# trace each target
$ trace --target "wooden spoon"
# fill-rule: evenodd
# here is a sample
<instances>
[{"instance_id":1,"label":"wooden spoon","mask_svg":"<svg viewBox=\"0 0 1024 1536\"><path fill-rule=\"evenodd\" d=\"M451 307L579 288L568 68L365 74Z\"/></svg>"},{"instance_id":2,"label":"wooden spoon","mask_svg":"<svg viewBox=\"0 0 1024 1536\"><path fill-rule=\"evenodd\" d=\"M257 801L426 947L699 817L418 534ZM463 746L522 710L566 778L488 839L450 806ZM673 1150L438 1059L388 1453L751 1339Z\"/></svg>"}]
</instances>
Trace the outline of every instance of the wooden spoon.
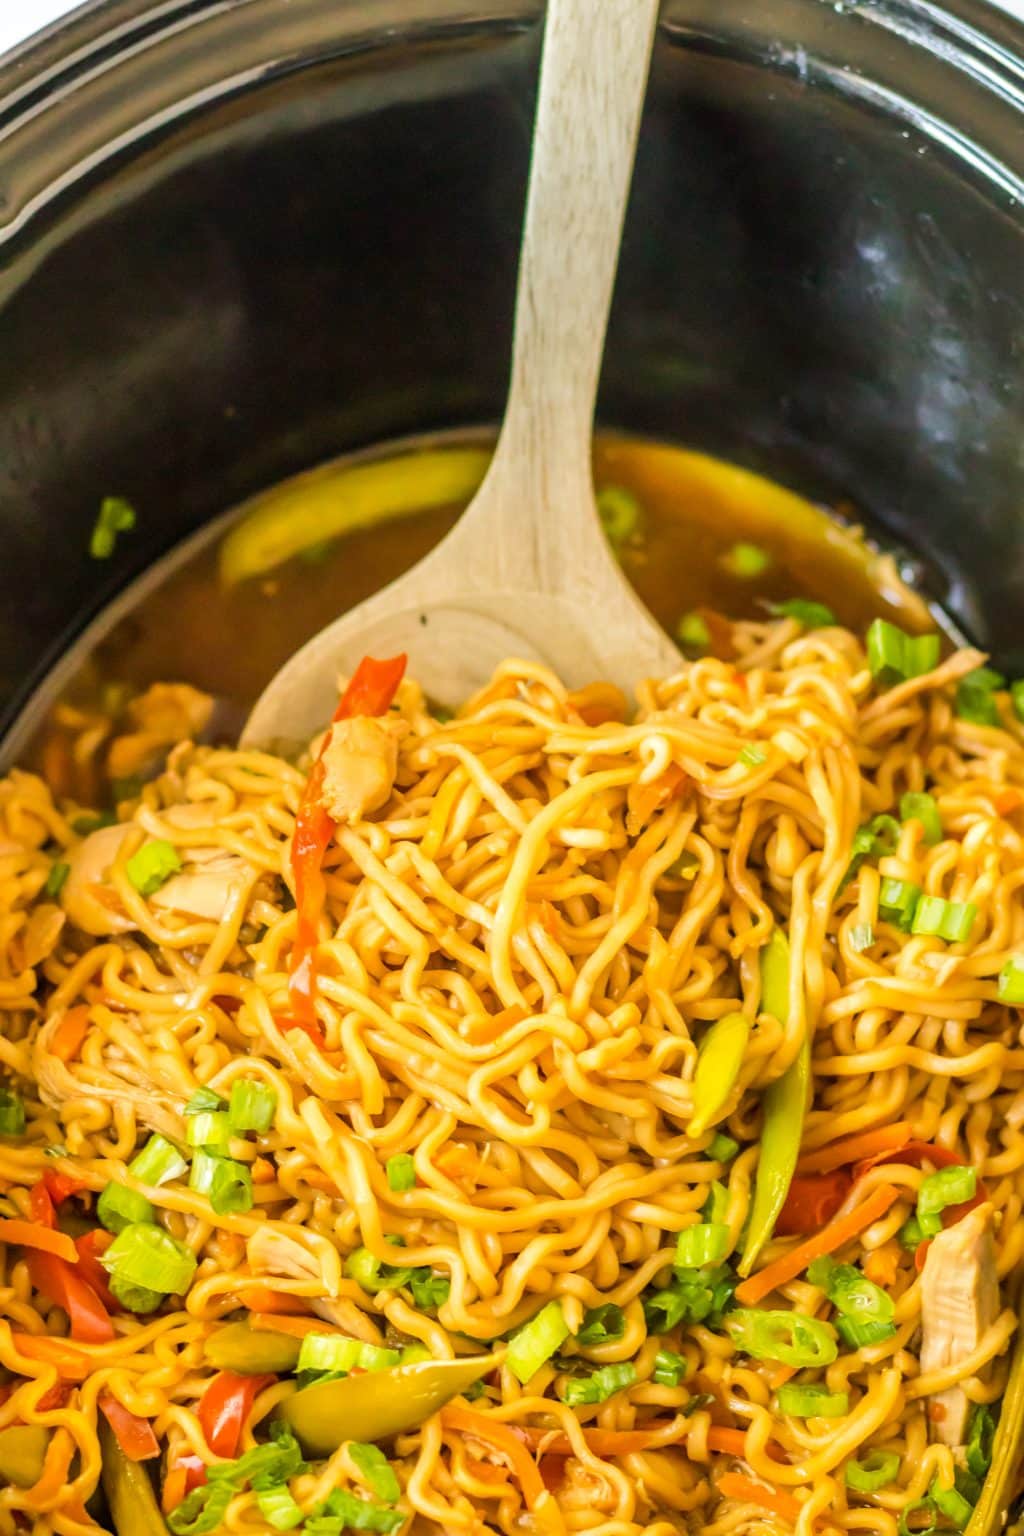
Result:
<instances>
[{"instance_id":1,"label":"wooden spoon","mask_svg":"<svg viewBox=\"0 0 1024 1536\"><path fill-rule=\"evenodd\" d=\"M539 94L519 276L510 392L495 455L476 497L447 537L415 568L316 635L284 666L261 696L242 735L245 746L308 738L327 721L335 706L339 675L349 675L365 653L381 657L407 651L410 671L434 700L456 705L487 681L497 664L508 657L545 661L571 686L606 678L630 693L639 679L677 669L680 656L628 584L606 542L596 509L591 463L593 409L659 0L548 0Z\"/></svg>"}]
</instances>

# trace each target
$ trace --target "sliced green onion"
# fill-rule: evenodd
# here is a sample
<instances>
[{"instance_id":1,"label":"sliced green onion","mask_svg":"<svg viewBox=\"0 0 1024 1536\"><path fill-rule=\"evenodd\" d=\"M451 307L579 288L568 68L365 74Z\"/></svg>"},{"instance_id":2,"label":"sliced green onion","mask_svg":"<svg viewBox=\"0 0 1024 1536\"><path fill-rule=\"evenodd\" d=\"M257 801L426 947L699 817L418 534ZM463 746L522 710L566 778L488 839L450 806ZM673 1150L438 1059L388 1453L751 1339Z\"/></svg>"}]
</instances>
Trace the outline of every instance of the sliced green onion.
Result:
<instances>
[{"instance_id":1,"label":"sliced green onion","mask_svg":"<svg viewBox=\"0 0 1024 1536\"><path fill-rule=\"evenodd\" d=\"M995 697L996 692L1006 687L1005 677L990 668L984 666L975 669L960 679L956 690L955 709L958 717L974 724L997 727L1001 725L1001 719Z\"/></svg>"},{"instance_id":2,"label":"sliced green onion","mask_svg":"<svg viewBox=\"0 0 1024 1536\"><path fill-rule=\"evenodd\" d=\"M763 765L766 760L766 751L761 747L753 745L747 745L739 753L737 761L741 764L748 767L755 767Z\"/></svg>"},{"instance_id":3,"label":"sliced green onion","mask_svg":"<svg viewBox=\"0 0 1024 1536\"><path fill-rule=\"evenodd\" d=\"M869 668L877 684L885 688L932 671L939 661L940 641L938 635L911 636L886 620L875 619L867 630L866 645Z\"/></svg>"},{"instance_id":4,"label":"sliced green onion","mask_svg":"<svg viewBox=\"0 0 1024 1536\"><path fill-rule=\"evenodd\" d=\"M408 1283L415 1304L421 1311L435 1309L443 1305L449 1298L451 1283L449 1276L436 1274L427 1268L411 1270Z\"/></svg>"},{"instance_id":5,"label":"sliced green onion","mask_svg":"<svg viewBox=\"0 0 1024 1536\"><path fill-rule=\"evenodd\" d=\"M217 1480L198 1486L174 1509L167 1515L167 1525L174 1536L205 1536L222 1530L224 1517L236 1491L234 1485L225 1480Z\"/></svg>"},{"instance_id":6,"label":"sliced green onion","mask_svg":"<svg viewBox=\"0 0 1024 1536\"><path fill-rule=\"evenodd\" d=\"M212 1153L226 1150L230 1143L232 1132L227 1113L220 1111L201 1111L188 1118L186 1131L189 1144L194 1147L204 1148Z\"/></svg>"},{"instance_id":7,"label":"sliced green onion","mask_svg":"<svg viewBox=\"0 0 1024 1536\"><path fill-rule=\"evenodd\" d=\"M544 1306L536 1316L513 1333L508 1342L508 1350L504 1362L522 1384L526 1384L558 1349L570 1333L560 1301L554 1300Z\"/></svg>"},{"instance_id":8,"label":"sliced green onion","mask_svg":"<svg viewBox=\"0 0 1024 1536\"><path fill-rule=\"evenodd\" d=\"M768 1359L799 1368L831 1364L838 1354L835 1332L830 1325L798 1313L779 1310L741 1309L731 1312L725 1320L725 1327L739 1350L758 1359Z\"/></svg>"},{"instance_id":9,"label":"sliced green onion","mask_svg":"<svg viewBox=\"0 0 1024 1536\"><path fill-rule=\"evenodd\" d=\"M733 1245L729 1227L722 1222L697 1223L678 1233L675 1264L683 1268L702 1268L719 1263L725 1258Z\"/></svg>"},{"instance_id":10,"label":"sliced green onion","mask_svg":"<svg viewBox=\"0 0 1024 1536\"><path fill-rule=\"evenodd\" d=\"M862 1458L848 1461L845 1467L845 1479L847 1486L857 1492L872 1493L893 1482L899 1472L900 1460L898 1453L876 1449L869 1449Z\"/></svg>"},{"instance_id":11,"label":"sliced green onion","mask_svg":"<svg viewBox=\"0 0 1024 1536\"><path fill-rule=\"evenodd\" d=\"M999 973L998 982L998 997L1000 1001L1012 1005L1024 1005L1024 956L1014 956L1006 962Z\"/></svg>"},{"instance_id":12,"label":"sliced green onion","mask_svg":"<svg viewBox=\"0 0 1024 1536\"><path fill-rule=\"evenodd\" d=\"M911 927L911 933L937 936L949 942L964 942L969 936L977 914L975 903L963 903L948 901L943 898L923 894L916 906Z\"/></svg>"},{"instance_id":13,"label":"sliced green onion","mask_svg":"<svg viewBox=\"0 0 1024 1536\"><path fill-rule=\"evenodd\" d=\"M826 1255L811 1262L806 1273L809 1281L823 1290L829 1301L843 1314L859 1321L870 1320L891 1323L894 1316L894 1305L887 1293L865 1276L854 1265L837 1263Z\"/></svg>"},{"instance_id":14,"label":"sliced green onion","mask_svg":"<svg viewBox=\"0 0 1024 1536\"><path fill-rule=\"evenodd\" d=\"M228 1114L231 1130L238 1134L253 1132L260 1134L266 1133L273 1126L277 1105L277 1094L274 1088L258 1080L239 1078L232 1083Z\"/></svg>"},{"instance_id":15,"label":"sliced green onion","mask_svg":"<svg viewBox=\"0 0 1024 1536\"><path fill-rule=\"evenodd\" d=\"M143 1148L128 1165L128 1171L140 1182L153 1187L159 1187L186 1174L189 1168L188 1161L174 1144L158 1133L153 1133Z\"/></svg>"},{"instance_id":16,"label":"sliced green onion","mask_svg":"<svg viewBox=\"0 0 1024 1536\"><path fill-rule=\"evenodd\" d=\"M838 890L840 894L855 877L866 860L870 858L876 858L894 851L897 845L901 828L894 817L884 813L875 816L871 821L857 829L852 842L849 861Z\"/></svg>"},{"instance_id":17,"label":"sliced green onion","mask_svg":"<svg viewBox=\"0 0 1024 1536\"><path fill-rule=\"evenodd\" d=\"M206 1195L215 1214L244 1213L253 1208L253 1191L251 1171L247 1165L229 1158L208 1153L205 1149L198 1148L194 1157L188 1186L198 1193Z\"/></svg>"},{"instance_id":18,"label":"sliced green onion","mask_svg":"<svg viewBox=\"0 0 1024 1536\"><path fill-rule=\"evenodd\" d=\"M163 1293L145 1286L139 1286L112 1276L107 1283L111 1293L122 1307L140 1315L148 1315L157 1309L163 1302L165 1298Z\"/></svg>"},{"instance_id":19,"label":"sliced green onion","mask_svg":"<svg viewBox=\"0 0 1024 1536\"><path fill-rule=\"evenodd\" d=\"M107 559L113 555L118 535L133 530L136 524L136 511L125 498L118 496L108 496L103 498L90 538L89 549L90 556L95 559Z\"/></svg>"},{"instance_id":20,"label":"sliced green onion","mask_svg":"<svg viewBox=\"0 0 1024 1536\"><path fill-rule=\"evenodd\" d=\"M303 1336L296 1369L300 1371L325 1372L347 1372L357 1367L365 1371L377 1371L401 1364L401 1352L396 1349L384 1348L340 1335L312 1332Z\"/></svg>"},{"instance_id":21,"label":"sliced green onion","mask_svg":"<svg viewBox=\"0 0 1024 1536\"><path fill-rule=\"evenodd\" d=\"M634 1385L637 1379L636 1367L631 1362L624 1362L603 1367L588 1376L569 1378L560 1389L561 1400L571 1406L603 1403L616 1393Z\"/></svg>"},{"instance_id":22,"label":"sliced green onion","mask_svg":"<svg viewBox=\"0 0 1024 1536\"><path fill-rule=\"evenodd\" d=\"M625 1314L619 1306L611 1303L606 1303L586 1312L576 1339L577 1344L583 1347L591 1347L614 1341L623 1337L625 1332Z\"/></svg>"},{"instance_id":23,"label":"sliced green onion","mask_svg":"<svg viewBox=\"0 0 1024 1536\"><path fill-rule=\"evenodd\" d=\"M85 838L94 832L117 824L118 819L114 811L104 811L94 814L86 814L73 819L70 824L72 830L76 835Z\"/></svg>"},{"instance_id":24,"label":"sliced green onion","mask_svg":"<svg viewBox=\"0 0 1024 1536\"><path fill-rule=\"evenodd\" d=\"M789 1383L779 1387L777 1397L780 1412L795 1417L807 1418L812 1417L834 1418L846 1416L849 1408L849 1395L845 1392L831 1392L823 1385Z\"/></svg>"},{"instance_id":25,"label":"sliced green onion","mask_svg":"<svg viewBox=\"0 0 1024 1536\"><path fill-rule=\"evenodd\" d=\"M321 1519L308 1519L304 1528L305 1536L335 1536L346 1529L389 1533L405 1522L408 1516L398 1509L384 1506L361 1499L346 1490L335 1489L329 1496L326 1505L327 1515ZM340 1520L340 1525L332 1522Z\"/></svg>"},{"instance_id":26,"label":"sliced green onion","mask_svg":"<svg viewBox=\"0 0 1024 1536\"><path fill-rule=\"evenodd\" d=\"M686 1358L679 1353L667 1350L659 1350L656 1355L651 1380L657 1384L670 1387L676 1387L684 1381L689 1373L689 1366Z\"/></svg>"},{"instance_id":27,"label":"sliced green onion","mask_svg":"<svg viewBox=\"0 0 1024 1536\"><path fill-rule=\"evenodd\" d=\"M938 1522L936 1518L936 1507L930 1497L925 1497L905 1505L899 1516L898 1523L899 1536L932 1536L938 1528ZM921 1511L927 1512L929 1519L927 1524L910 1525L910 1519Z\"/></svg>"},{"instance_id":28,"label":"sliced green onion","mask_svg":"<svg viewBox=\"0 0 1024 1536\"><path fill-rule=\"evenodd\" d=\"M761 575L771 563L770 557L764 549L750 542L741 541L733 545L723 558L722 563L733 575L741 579L753 579Z\"/></svg>"},{"instance_id":29,"label":"sliced green onion","mask_svg":"<svg viewBox=\"0 0 1024 1536\"><path fill-rule=\"evenodd\" d=\"M385 1290L396 1290L408 1285L414 1272L411 1266L392 1266L378 1259L364 1246L349 1255L345 1265L345 1273L372 1295Z\"/></svg>"},{"instance_id":30,"label":"sliced green onion","mask_svg":"<svg viewBox=\"0 0 1024 1536\"><path fill-rule=\"evenodd\" d=\"M972 1504L955 1488L943 1488L934 1480L929 1491L929 1496L940 1513L952 1522L957 1530L962 1530L973 1513Z\"/></svg>"},{"instance_id":31,"label":"sliced green onion","mask_svg":"<svg viewBox=\"0 0 1024 1536\"><path fill-rule=\"evenodd\" d=\"M393 1192L400 1192L408 1190L414 1187L416 1183L416 1173L414 1160L412 1156L406 1153L401 1153L388 1158L386 1164L386 1174L389 1187Z\"/></svg>"},{"instance_id":32,"label":"sliced green onion","mask_svg":"<svg viewBox=\"0 0 1024 1536\"><path fill-rule=\"evenodd\" d=\"M928 1217L937 1217L942 1210L949 1206L962 1204L974 1198L976 1192L977 1176L974 1167L963 1165L941 1168L925 1177L918 1189L916 1213L923 1230L929 1236L926 1221Z\"/></svg>"},{"instance_id":33,"label":"sliced green onion","mask_svg":"<svg viewBox=\"0 0 1024 1536\"><path fill-rule=\"evenodd\" d=\"M226 1100L214 1090L206 1086L202 1086L193 1093L183 1109L186 1117L206 1112L216 1112L226 1110L228 1106Z\"/></svg>"},{"instance_id":34,"label":"sliced green onion","mask_svg":"<svg viewBox=\"0 0 1024 1536\"><path fill-rule=\"evenodd\" d=\"M387 1503L396 1503L401 1496L401 1488L394 1469L377 1445L351 1441L346 1449L349 1457L358 1470L372 1493Z\"/></svg>"},{"instance_id":35,"label":"sliced green onion","mask_svg":"<svg viewBox=\"0 0 1024 1536\"><path fill-rule=\"evenodd\" d=\"M109 1182L102 1191L97 1202L96 1214L103 1227L116 1235L128 1226L139 1223L152 1223L154 1219L154 1210L150 1201L140 1193L120 1184Z\"/></svg>"},{"instance_id":36,"label":"sliced green onion","mask_svg":"<svg viewBox=\"0 0 1024 1536\"><path fill-rule=\"evenodd\" d=\"M155 1223L135 1223L124 1228L102 1256L101 1261L109 1274L120 1282L143 1287L166 1294L180 1295L187 1291L198 1263L192 1250Z\"/></svg>"},{"instance_id":37,"label":"sliced green onion","mask_svg":"<svg viewBox=\"0 0 1024 1536\"><path fill-rule=\"evenodd\" d=\"M892 923L903 931L910 932L917 906L922 894L920 887L915 884L890 877L882 880L879 896L879 917Z\"/></svg>"},{"instance_id":38,"label":"sliced green onion","mask_svg":"<svg viewBox=\"0 0 1024 1536\"><path fill-rule=\"evenodd\" d=\"M701 1210L702 1220L707 1223L725 1223L730 1201L728 1189L720 1181L716 1180L710 1185L708 1195ZM715 1260L705 1262L719 1262Z\"/></svg>"},{"instance_id":39,"label":"sliced green onion","mask_svg":"<svg viewBox=\"0 0 1024 1536\"><path fill-rule=\"evenodd\" d=\"M675 627L675 636L681 647L688 650L703 651L711 646L711 636L706 620L696 611L683 614Z\"/></svg>"},{"instance_id":40,"label":"sliced green onion","mask_svg":"<svg viewBox=\"0 0 1024 1536\"><path fill-rule=\"evenodd\" d=\"M900 817L902 821L917 820L923 826L925 842L929 845L933 846L942 840L943 831L936 801L932 795L922 792L906 792L900 799Z\"/></svg>"},{"instance_id":41,"label":"sliced green onion","mask_svg":"<svg viewBox=\"0 0 1024 1536\"><path fill-rule=\"evenodd\" d=\"M615 547L621 546L638 533L641 523L641 506L635 495L624 487L609 485L602 488L596 495L597 510L608 541Z\"/></svg>"},{"instance_id":42,"label":"sliced green onion","mask_svg":"<svg viewBox=\"0 0 1024 1536\"><path fill-rule=\"evenodd\" d=\"M977 1478L984 1478L991 1465L995 1425L992 1413L986 1405L976 1404L970 1420L968 1441L965 1452L965 1458L968 1469Z\"/></svg>"},{"instance_id":43,"label":"sliced green onion","mask_svg":"<svg viewBox=\"0 0 1024 1536\"><path fill-rule=\"evenodd\" d=\"M925 1240L925 1234L916 1216L912 1215L897 1232L897 1239L903 1248L911 1252L915 1252L921 1242Z\"/></svg>"},{"instance_id":44,"label":"sliced green onion","mask_svg":"<svg viewBox=\"0 0 1024 1536\"><path fill-rule=\"evenodd\" d=\"M801 598L793 598L768 604L768 609L774 616L794 618L807 630L834 626L836 621L832 611L825 605L817 601Z\"/></svg>"},{"instance_id":45,"label":"sliced green onion","mask_svg":"<svg viewBox=\"0 0 1024 1536\"><path fill-rule=\"evenodd\" d=\"M739 1150L739 1143L732 1138L722 1133L716 1133L705 1150L705 1154L709 1159L723 1163L731 1161L736 1155Z\"/></svg>"},{"instance_id":46,"label":"sliced green onion","mask_svg":"<svg viewBox=\"0 0 1024 1536\"><path fill-rule=\"evenodd\" d=\"M855 952L861 953L873 946L875 942L875 935L873 925L869 922L854 925L850 933L850 943Z\"/></svg>"},{"instance_id":47,"label":"sliced green onion","mask_svg":"<svg viewBox=\"0 0 1024 1536\"><path fill-rule=\"evenodd\" d=\"M132 885L145 897L152 895L163 886L170 877L182 869L181 859L171 843L161 838L143 845L126 863L125 872Z\"/></svg>"},{"instance_id":48,"label":"sliced green onion","mask_svg":"<svg viewBox=\"0 0 1024 1536\"><path fill-rule=\"evenodd\" d=\"M731 1012L714 1022L704 1035L699 1045L692 1092L693 1111L688 1130L691 1138L700 1135L729 1098L743 1063L750 1035L750 1022L741 1012Z\"/></svg>"},{"instance_id":49,"label":"sliced green onion","mask_svg":"<svg viewBox=\"0 0 1024 1536\"><path fill-rule=\"evenodd\" d=\"M706 1322L713 1326L717 1325L731 1301L736 1285L736 1277L727 1265L707 1270L675 1269L671 1285L644 1294L643 1306L648 1332L655 1335L671 1332L680 1324Z\"/></svg>"},{"instance_id":50,"label":"sliced green onion","mask_svg":"<svg viewBox=\"0 0 1024 1536\"><path fill-rule=\"evenodd\" d=\"M286 1484L274 1483L254 1489L259 1509L265 1521L276 1530L283 1531L291 1530L303 1522L304 1516Z\"/></svg>"},{"instance_id":51,"label":"sliced green onion","mask_svg":"<svg viewBox=\"0 0 1024 1536\"><path fill-rule=\"evenodd\" d=\"M26 1113L24 1103L20 1095L12 1090L0 1089L0 1135L8 1137L19 1137L24 1134L26 1126Z\"/></svg>"},{"instance_id":52,"label":"sliced green onion","mask_svg":"<svg viewBox=\"0 0 1024 1536\"><path fill-rule=\"evenodd\" d=\"M44 894L55 900L59 895L70 872L70 864L59 862L53 864L50 869L44 887Z\"/></svg>"},{"instance_id":53,"label":"sliced green onion","mask_svg":"<svg viewBox=\"0 0 1024 1536\"><path fill-rule=\"evenodd\" d=\"M840 1337L849 1348L854 1349L874 1346L894 1336L898 1332L894 1323L870 1318L860 1321L851 1316L840 1315L835 1318L835 1326Z\"/></svg>"}]
</instances>

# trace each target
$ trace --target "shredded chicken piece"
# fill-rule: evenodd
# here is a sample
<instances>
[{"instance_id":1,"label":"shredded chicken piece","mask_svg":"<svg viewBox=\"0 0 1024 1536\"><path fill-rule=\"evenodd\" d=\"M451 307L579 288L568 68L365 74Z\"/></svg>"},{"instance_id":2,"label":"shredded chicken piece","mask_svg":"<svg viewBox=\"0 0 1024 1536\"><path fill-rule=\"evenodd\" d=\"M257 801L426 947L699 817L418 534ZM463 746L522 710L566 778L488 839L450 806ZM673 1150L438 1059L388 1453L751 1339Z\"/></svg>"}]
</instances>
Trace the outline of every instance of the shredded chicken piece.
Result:
<instances>
[{"instance_id":1,"label":"shredded chicken piece","mask_svg":"<svg viewBox=\"0 0 1024 1536\"><path fill-rule=\"evenodd\" d=\"M179 1142L184 1141L185 1123L172 1106L181 1102L180 1096L163 1092L157 1085L133 1086L104 1068L78 1068L75 1074L50 1050L48 1042L59 1021L56 1017L44 1026L33 1044L31 1061L32 1075L42 1101L53 1108L59 1108L68 1101L99 1100L111 1104L131 1107L137 1124Z\"/></svg>"},{"instance_id":2,"label":"shredded chicken piece","mask_svg":"<svg viewBox=\"0 0 1024 1536\"><path fill-rule=\"evenodd\" d=\"M406 722L390 716L381 718L358 716L337 722L332 726L322 756L324 771L322 802L335 822L352 823L384 805L391 793L397 769L398 744L408 728Z\"/></svg>"},{"instance_id":3,"label":"shredded chicken piece","mask_svg":"<svg viewBox=\"0 0 1024 1536\"><path fill-rule=\"evenodd\" d=\"M255 873L244 859L234 855L224 855L222 850L216 850L219 857L204 861L195 859L202 867L173 876L149 898L151 906L213 921L218 921L238 895L252 882ZM207 850L189 850L191 859Z\"/></svg>"},{"instance_id":4,"label":"shredded chicken piece","mask_svg":"<svg viewBox=\"0 0 1024 1536\"><path fill-rule=\"evenodd\" d=\"M94 937L105 937L134 930L137 925L120 909L114 892L107 882L107 875L125 839L135 830L129 822L92 831L68 856L69 872L60 894L60 902L72 924Z\"/></svg>"},{"instance_id":5,"label":"shredded chicken piece","mask_svg":"<svg viewBox=\"0 0 1024 1536\"><path fill-rule=\"evenodd\" d=\"M128 705L126 712L136 729L117 737L111 744L107 758L107 771L111 778L124 778L150 771L166 754L168 748L184 740L193 740L202 734L210 720L214 702L211 696L183 683L156 683Z\"/></svg>"},{"instance_id":6,"label":"shredded chicken piece","mask_svg":"<svg viewBox=\"0 0 1024 1536\"><path fill-rule=\"evenodd\" d=\"M971 1355L999 1314L999 1293L995 1248L991 1230L992 1206L987 1204L976 1208L936 1236L929 1245L921 1279L922 1333L920 1360L922 1374L947 1367ZM954 1448L965 1443L971 1404L962 1388L957 1385L934 1395L930 1402L935 1412L928 1416L934 1438Z\"/></svg>"}]
</instances>

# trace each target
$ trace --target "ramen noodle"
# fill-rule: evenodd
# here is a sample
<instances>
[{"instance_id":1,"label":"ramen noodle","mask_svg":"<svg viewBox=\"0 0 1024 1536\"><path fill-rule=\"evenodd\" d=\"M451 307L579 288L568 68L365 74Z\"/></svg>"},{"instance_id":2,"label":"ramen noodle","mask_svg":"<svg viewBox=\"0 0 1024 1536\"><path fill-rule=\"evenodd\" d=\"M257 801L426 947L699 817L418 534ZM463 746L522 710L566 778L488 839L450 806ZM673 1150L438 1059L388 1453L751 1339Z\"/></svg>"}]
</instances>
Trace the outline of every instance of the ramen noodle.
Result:
<instances>
[{"instance_id":1,"label":"ramen noodle","mask_svg":"<svg viewBox=\"0 0 1024 1536\"><path fill-rule=\"evenodd\" d=\"M16 770L0 783L0 1363L0 1532L241 1532L578 1532L662 1536L682 1530L900 1533L963 1526L979 1496L1007 1378L1024 1233L1024 1048L1024 733L1010 695L978 655L876 623L865 640L793 604L792 617L731 627L725 660L707 655L638 688L636 712L607 684L570 691L544 667L510 660L453 718L431 707L397 661L360 667L332 727L301 759L183 742L107 816L57 797L39 776Z\"/></svg>"}]
</instances>

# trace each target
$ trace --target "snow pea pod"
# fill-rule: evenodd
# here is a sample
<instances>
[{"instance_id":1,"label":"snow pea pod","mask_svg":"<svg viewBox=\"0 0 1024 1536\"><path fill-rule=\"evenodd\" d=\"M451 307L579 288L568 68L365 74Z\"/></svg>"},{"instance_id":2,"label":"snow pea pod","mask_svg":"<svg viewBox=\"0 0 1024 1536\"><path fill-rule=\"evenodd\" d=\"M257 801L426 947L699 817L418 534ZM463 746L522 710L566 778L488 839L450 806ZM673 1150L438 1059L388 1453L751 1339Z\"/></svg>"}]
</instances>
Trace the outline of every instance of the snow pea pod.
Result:
<instances>
[{"instance_id":1,"label":"snow pea pod","mask_svg":"<svg viewBox=\"0 0 1024 1536\"><path fill-rule=\"evenodd\" d=\"M998 1536L1004 1529L1010 1532L1020 1529L1020 1522L1006 1528L1007 1511L1018 1489L1024 1431L1024 1328L1019 1328L1008 1380L992 1445L990 1467L985 1477L980 1496L962 1536Z\"/></svg>"},{"instance_id":2,"label":"snow pea pod","mask_svg":"<svg viewBox=\"0 0 1024 1536\"><path fill-rule=\"evenodd\" d=\"M740 1071L750 1035L750 1023L742 1013L732 1012L715 1021L706 1032L699 1047L693 1083L693 1111L687 1133L692 1137L702 1134L728 1100Z\"/></svg>"},{"instance_id":3,"label":"snow pea pod","mask_svg":"<svg viewBox=\"0 0 1024 1536\"><path fill-rule=\"evenodd\" d=\"M448 1402L493 1370L498 1363L498 1356L488 1355L462 1359L421 1362L314 1384L285 1399L278 1407L278 1416L291 1428L306 1455L328 1457L345 1441L375 1442L416 1428Z\"/></svg>"},{"instance_id":4,"label":"snow pea pod","mask_svg":"<svg viewBox=\"0 0 1024 1536\"><path fill-rule=\"evenodd\" d=\"M764 1118L753 1198L745 1243L738 1269L741 1276L748 1276L762 1247L769 1240L788 1193L798 1157L809 1092L811 1052L810 1035L806 1032L796 1057L783 1074L767 1088L763 1097ZM790 981L790 951L787 937L777 928L760 954L762 1010L785 1024L789 1011Z\"/></svg>"},{"instance_id":5,"label":"snow pea pod","mask_svg":"<svg viewBox=\"0 0 1024 1536\"><path fill-rule=\"evenodd\" d=\"M20 1488L32 1487L42 1475L50 1431L41 1425L16 1425L0 1431L0 1485L7 1483Z\"/></svg>"},{"instance_id":6,"label":"snow pea pod","mask_svg":"<svg viewBox=\"0 0 1024 1536\"><path fill-rule=\"evenodd\" d=\"M293 1371L297 1364L301 1347L301 1339L288 1334L250 1328L248 1321L239 1321L219 1327L204 1343L205 1360L217 1369L243 1375L283 1374Z\"/></svg>"},{"instance_id":7,"label":"snow pea pod","mask_svg":"<svg viewBox=\"0 0 1024 1536\"><path fill-rule=\"evenodd\" d=\"M121 1450L112 1431L101 1413L98 1428L102 1459L102 1484L116 1536L168 1536L168 1529L159 1509L145 1464L128 1459Z\"/></svg>"}]
</instances>

